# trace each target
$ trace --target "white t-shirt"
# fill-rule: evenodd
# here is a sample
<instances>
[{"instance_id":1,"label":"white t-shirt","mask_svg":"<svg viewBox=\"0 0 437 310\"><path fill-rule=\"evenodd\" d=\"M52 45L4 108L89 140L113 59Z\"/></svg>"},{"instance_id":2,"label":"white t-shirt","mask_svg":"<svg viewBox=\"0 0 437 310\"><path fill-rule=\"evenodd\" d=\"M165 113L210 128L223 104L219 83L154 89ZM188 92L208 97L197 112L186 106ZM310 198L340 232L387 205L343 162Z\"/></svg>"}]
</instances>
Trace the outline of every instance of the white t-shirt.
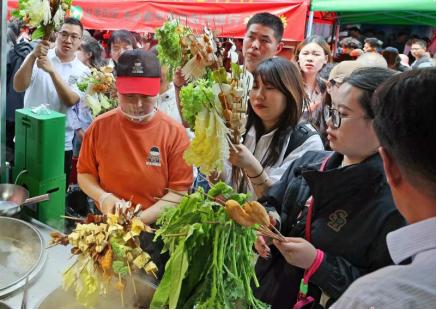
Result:
<instances>
[{"instance_id":1,"label":"white t-shirt","mask_svg":"<svg viewBox=\"0 0 437 310\"><path fill-rule=\"evenodd\" d=\"M49 109L65 114L66 116L65 151L72 150L72 142L75 130L81 127L76 113L69 107L62 103L51 78L49 74L42 69L38 68L36 62L35 63L32 72L31 82L25 93L24 100L24 108L31 108L39 106L42 104L48 104ZM55 69L62 78L80 98L84 94L78 90L75 84L79 79L87 74L91 71L76 57L71 62L63 63L61 61L56 54L54 49L49 49L47 56Z\"/></svg>"},{"instance_id":2,"label":"white t-shirt","mask_svg":"<svg viewBox=\"0 0 437 310\"><path fill-rule=\"evenodd\" d=\"M264 168L265 171L274 184L279 181L283 174L294 160L300 157L308 151L315 151L324 149L322 141L319 135L314 135L310 137L301 145L292 151L284 158L290 138L291 131L286 139L287 143L283 145L278 161L273 166ZM276 129L260 137L258 143L256 143L255 127L251 127L246 136L244 144L260 163L263 161L267 155L269 147ZM232 166L228 160L225 164L225 168L223 173L226 184L232 184ZM251 199L255 200L259 198L255 193L252 184L247 184L243 192L251 193ZM315 130L312 126L306 125L309 130Z\"/></svg>"}]
</instances>

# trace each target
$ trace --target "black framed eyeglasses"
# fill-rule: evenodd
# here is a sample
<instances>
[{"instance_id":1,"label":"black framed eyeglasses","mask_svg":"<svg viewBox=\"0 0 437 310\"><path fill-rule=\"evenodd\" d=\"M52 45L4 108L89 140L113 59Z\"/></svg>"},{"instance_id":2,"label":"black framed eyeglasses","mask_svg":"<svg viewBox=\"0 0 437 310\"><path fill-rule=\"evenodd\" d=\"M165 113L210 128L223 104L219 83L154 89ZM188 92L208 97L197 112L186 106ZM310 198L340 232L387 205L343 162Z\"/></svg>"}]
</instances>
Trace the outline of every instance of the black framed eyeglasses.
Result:
<instances>
[{"instance_id":1,"label":"black framed eyeglasses","mask_svg":"<svg viewBox=\"0 0 437 310\"><path fill-rule=\"evenodd\" d=\"M60 31L62 32L58 32L60 36L63 41L67 41L69 37L73 43L74 42L75 42L82 39L83 38L77 35L78 34L71 33L64 31Z\"/></svg>"},{"instance_id":2,"label":"black framed eyeglasses","mask_svg":"<svg viewBox=\"0 0 437 310\"><path fill-rule=\"evenodd\" d=\"M329 120L331 120L333 129L338 129L341 125L342 118L343 119L364 119L371 120L372 118L365 115L361 116L353 117L345 116L341 116L340 112L336 109L329 106L324 106L323 111L323 117L326 124L328 124Z\"/></svg>"},{"instance_id":3,"label":"black framed eyeglasses","mask_svg":"<svg viewBox=\"0 0 437 310\"><path fill-rule=\"evenodd\" d=\"M323 115L325 123L328 123L330 119L331 120L333 128L337 129L340 127L341 123L341 118L340 114L338 110L329 106L325 106L323 110Z\"/></svg>"}]
</instances>

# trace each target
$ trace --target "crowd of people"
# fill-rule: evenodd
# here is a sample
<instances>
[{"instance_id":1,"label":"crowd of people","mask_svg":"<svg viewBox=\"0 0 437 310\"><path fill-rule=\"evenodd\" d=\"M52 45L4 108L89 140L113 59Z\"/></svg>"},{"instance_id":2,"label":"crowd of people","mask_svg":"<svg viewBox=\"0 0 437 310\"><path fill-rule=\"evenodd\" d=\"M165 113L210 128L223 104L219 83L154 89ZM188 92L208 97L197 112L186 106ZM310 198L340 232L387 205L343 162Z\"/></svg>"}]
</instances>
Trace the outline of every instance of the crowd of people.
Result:
<instances>
[{"instance_id":1,"label":"crowd of people","mask_svg":"<svg viewBox=\"0 0 437 310\"><path fill-rule=\"evenodd\" d=\"M153 225L164 207L176 205L183 195L191 190L196 175L214 182L223 180L239 192L250 192L267 210L271 221L286 238L280 242L259 236L255 244L259 256L255 266L260 286L253 287L256 297L276 308L315 308L322 307L345 308L436 308L435 275L435 69L423 40L412 41L411 49L415 62L406 64L395 46L382 49L383 43L376 38L348 37L341 42L343 53L333 59L330 47L322 37L312 35L298 45L294 60L277 57L282 49L283 24L279 18L269 13L258 13L248 21L242 48L243 65L254 77L249 92L246 131L240 144L234 144L223 173L203 177L183 160L183 153L188 148L192 133L181 118L179 97L180 89L187 83L180 71L175 72L172 83L167 80L167 69L159 63L156 49L139 48L135 37L130 31L120 30L112 32L107 45L109 62L102 58L103 50L96 39L87 35L78 19L67 18L52 42L44 41L35 44L12 76L12 90L20 95L24 91L24 108L43 102L67 116L65 140L65 173L69 174L75 141L79 187L95 202L100 213L107 214L119 208L123 199L143 206L140 216L144 223ZM94 119L75 84L77 80L105 64L115 68L118 107ZM151 254L161 267L165 264L159 257L159 249ZM243 174L233 175L232 167L239 167Z\"/></svg>"}]
</instances>

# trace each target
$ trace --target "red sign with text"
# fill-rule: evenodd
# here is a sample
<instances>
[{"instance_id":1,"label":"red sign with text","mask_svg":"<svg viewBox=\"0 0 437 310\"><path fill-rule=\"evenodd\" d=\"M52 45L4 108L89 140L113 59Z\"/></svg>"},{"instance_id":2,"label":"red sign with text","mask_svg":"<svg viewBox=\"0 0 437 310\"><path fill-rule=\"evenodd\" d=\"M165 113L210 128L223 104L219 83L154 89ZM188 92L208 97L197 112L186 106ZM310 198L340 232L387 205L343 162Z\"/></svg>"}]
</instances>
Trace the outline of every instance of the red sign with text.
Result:
<instances>
[{"instance_id":1,"label":"red sign with text","mask_svg":"<svg viewBox=\"0 0 437 310\"><path fill-rule=\"evenodd\" d=\"M310 0L279 0L274 1L262 0L172 0L123 0L73 0L71 15L81 20L85 28L89 29L110 30L124 29L139 32L154 32L156 28L160 27L167 19L172 17L178 19L183 23L194 29L201 29L204 25L217 31L219 36L230 37L243 37L245 32L246 24L250 17L260 12L269 12L281 18L284 24L284 40L300 41L304 39L306 20ZM8 10L17 7L17 0L8 0Z\"/></svg>"}]
</instances>

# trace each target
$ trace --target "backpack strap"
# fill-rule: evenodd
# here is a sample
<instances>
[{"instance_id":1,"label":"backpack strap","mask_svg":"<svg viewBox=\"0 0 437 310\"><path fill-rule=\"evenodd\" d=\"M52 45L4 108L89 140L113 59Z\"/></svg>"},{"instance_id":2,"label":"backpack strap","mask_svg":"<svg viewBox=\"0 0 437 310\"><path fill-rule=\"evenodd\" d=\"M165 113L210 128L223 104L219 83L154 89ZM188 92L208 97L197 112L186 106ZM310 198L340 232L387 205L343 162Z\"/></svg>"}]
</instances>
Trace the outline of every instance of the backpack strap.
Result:
<instances>
[{"instance_id":1,"label":"backpack strap","mask_svg":"<svg viewBox=\"0 0 437 310\"><path fill-rule=\"evenodd\" d=\"M293 151L300 146L309 138L314 135L318 134L317 130L308 122L301 122L296 126L291 135L287 147L284 157L285 158Z\"/></svg>"}]
</instances>

